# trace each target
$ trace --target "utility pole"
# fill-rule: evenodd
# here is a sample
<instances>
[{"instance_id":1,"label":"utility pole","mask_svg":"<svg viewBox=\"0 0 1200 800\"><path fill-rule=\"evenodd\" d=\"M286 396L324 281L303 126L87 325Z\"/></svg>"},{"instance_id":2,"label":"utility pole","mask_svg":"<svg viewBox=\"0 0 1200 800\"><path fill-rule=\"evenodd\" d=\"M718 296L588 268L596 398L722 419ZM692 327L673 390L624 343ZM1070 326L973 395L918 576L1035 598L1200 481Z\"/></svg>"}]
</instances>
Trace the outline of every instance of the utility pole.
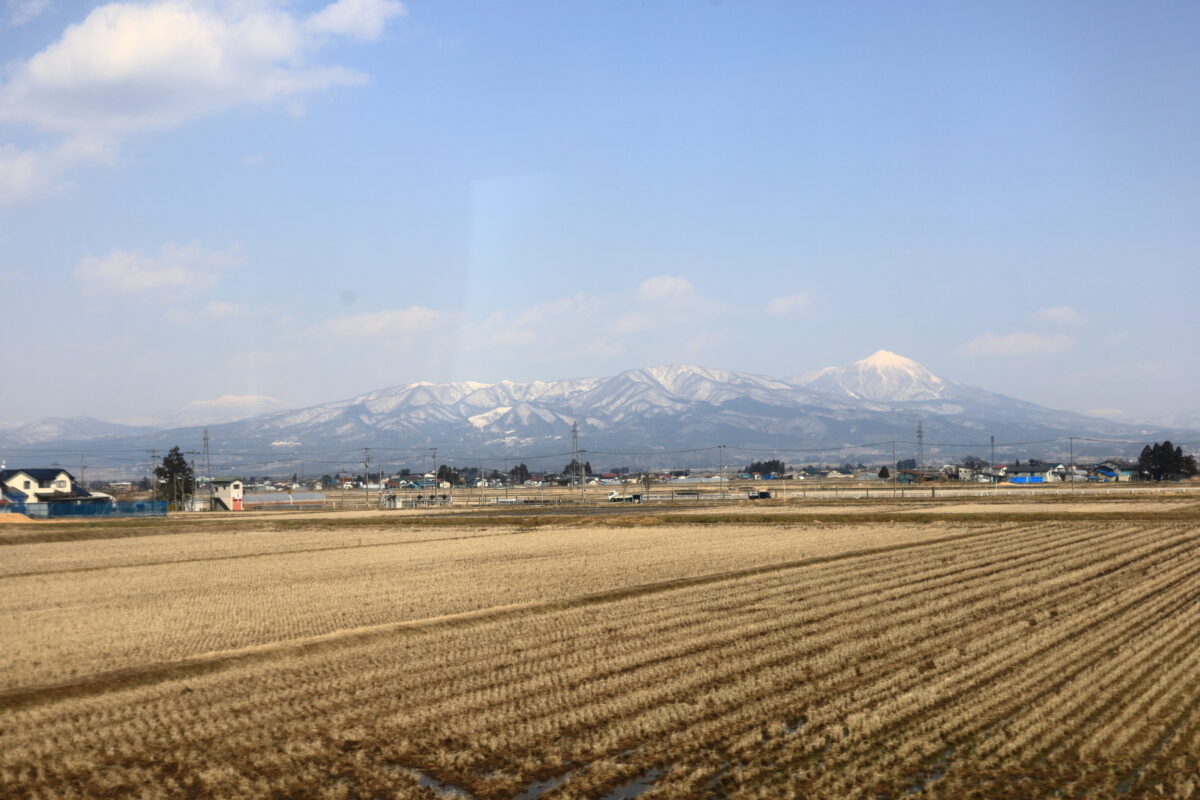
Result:
<instances>
[{"instance_id":1,"label":"utility pole","mask_svg":"<svg viewBox=\"0 0 1200 800\"><path fill-rule=\"evenodd\" d=\"M725 470L724 463L724 455L725 445L719 445L720 463L720 474L719 479L721 500L725 501L725 481L724 474Z\"/></svg>"},{"instance_id":2,"label":"utility pole","mask_svg":"<svg viewBox=\"0 0 1200 800\"><path fill-rule=\"evenodd\" d=\"M1075 471L1073 449L1073 443L1076 437L1069 437L1070 455L1069 462L1070 462L1069 466L1071 477L1072 488L1074 487L1075 479Z\"/></svg>"},{"instance_id":3,"label":"utility pole","mask_svg":"<svg viewBox=\"0 0 1200 800\"><path fill-rule=\"evenodd\" d=\"M379 466L379 483L380 485L378 497L378 505L381 510L383 508L386 480L385 474L386 470L385 464L381 462Z\"/></svg>"},{"instance_id":4,"label":"utility pole","mask_svg":"<svg viewBox=\"0 0 1200 800\"><path fill-rule=\"evenodd\" d=\"M150 468L151 482L152 500L157 500L157 489L158 479L156 471L157 469L157 450L150 450L151 460L151 470Z\"/></svg>"},{"instance_id":5,"label":"utility pole","mask_svg":"<svg viewBox=\"0 0 1200 800\"><path fill-rule=\"evenodd\" d=\"M364 456L363 458L364 476L364 502L369 508L369 476L368 472L369 468L369 447L363 447Z\"/></svg>"},{"instance_id":6,"label":"utility pole","mask_svg":"<svg viewBox=\"0 0 1200 800\"><path fill-rule=\"evenodd\" d=\"M85 461L86 459L86 454L81 452L80 457L80 467L79 482L80 486L86 489L85 473L86 465Z\"/></svg>"},{"instance_id":7,"label":"utility pole","mask_svg":"<svg viewBox=\"0 0 1200 800\"><path fill-rule=\"evenodd\" d=\"M991 462L989 466L989 475L993 483L996 483L995 466L995 435L990 435L991 457Z\"/></svg>"},{"instance_id":8,"label":"utility pole","mask_svg":"<svg viewBox=\"0 0 1200 800\"><path fill-rule=\"evenodd\" d=\"M891 475L892 479L893 499L895 499L897 494L897 478L898 480L896 461L896 443L893 439L891 443L892 453L892 470Z\"/></svg>"},{"instance_id":9,"label":"utility pole","mask_svg":"<svg viewBox=\"0 0 1200 800\"><path fill-rule=\"evenodd\" d=\"M203 468L205 472L205 478L208 483L208 493L209 495L208 510L212 511L213 499L213 489L211 465L210 440L208 429L206 426L203 432Z\"/></svg>"},{"instance_id":10,"label":"utility pole","mask_svg":"<svg viewBox=\"0 0 1200 800\"><path fill-rule=\"evenodd\" d=\"M437 461L437 447L431 448L432 455L431 462L432 460L433 484L433 488L434 492L430 495L429 499L432 501L436 495L436 490L440 489L439 473L439 469Z\"/></svg>"},{"instance_id":11,"label":"utility pole","mask_svg":"<svg viewBox=\"0 0 1200 800\"><path fill-rule=\"evenodd\" d=\"M190 506L187 510L195 510L196 473L195 460L195 455L201 454L197 451L193 450L189 450L184 453L193 457L190 462L192 478L192 485L189 492L190 498ZM177 496L182 501L182 492L177 492Z\"/></svg>"},{"instance_id":12,"label":"utility pole","mask_svg":"<svg viewBox=\"0 0 1200 800\"><path fill-rule=\"evenodd\" d=\"M572 447L574 455L575 471L575 476L581 491L581 502L586 501L586 490L584 476L582 457L582 452L579 447L579 429L577 420L572 423Z\"/></svg>"}]
</instances>

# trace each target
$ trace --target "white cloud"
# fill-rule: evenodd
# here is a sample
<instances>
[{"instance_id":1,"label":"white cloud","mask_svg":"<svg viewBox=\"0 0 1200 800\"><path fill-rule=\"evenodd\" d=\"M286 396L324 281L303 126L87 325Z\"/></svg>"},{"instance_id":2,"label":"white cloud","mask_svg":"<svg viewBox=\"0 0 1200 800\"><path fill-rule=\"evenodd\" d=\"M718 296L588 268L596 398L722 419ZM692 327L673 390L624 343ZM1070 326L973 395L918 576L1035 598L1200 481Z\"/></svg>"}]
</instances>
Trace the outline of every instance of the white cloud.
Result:
<instances>
[{"instance_id":1,"label":"white cloud","mask_svg":"<svg viewBox=\"0 0 1200 800\"><path fill-rule=\"evenodd\" d=\"M105 137L111 154L122 137L134 132L167 128L239 108L273 105L290 112L299 108L300 97L316 91L366 82L366 75L343 66L315 63L315 55L331 36L341 35L359 39L376 39L388 20L403 13L403 6L393 0L339 0L305 20L285 0L159 0L146 3L113 2L96 7L81 21L66 28L58 39L31 57L11 64L0 87L0 123L19 125L62 137L62 142L18 151L12 144L0 151L0 199L24 199L81 159L60 151L75 139Z\"/></svg>"},{"instance_id":2,"label":"white cloud","mask_svg":"<svg viewBox=\"0 0 1200 800\"><path fill-rule=\"evenodd\" d=\"M404 15L406 10L403 4L394 0L339 0L312 16L306 22L306 27L315 32L345 35L362 40L373 40L378 39L387 23L391 18Z\"/></svg>"},{"instance_id":3,"label":"white cloud","mask_svg":"<svg viewBox=\"0 0 1200 800\"><path fill-rule=\"evenodd\" d=\"M351 339L398 337L435 330L451 323L454 316L447 312L416 306L407 308L348 315L327 320L323 325L324 330L335 337Z\"/></svg>"},{"instance_id":4,"label":"white cloud","mask_svg":"<svg viewBox=\"0 0 1200 800\"><path fill-rule=\"evenodd\" d=\"M157 255L147 255L138 250L116 250L102 257L86 256L75 270L76 277L88 288L122 294L149 294L183 296L210 288L218 283L226 270L245 261L237 247L222 251L208 250L197 244L180 245L168 243L163 246Z\"/></svg>"},{"instance_id":5,"label":"white cloud","mask_svg":"<svg viewBox=\"0 0 1200 800\"><path fill-rule=\"evenodd\" d=\"M787 316L804 316L811 312L813 305L813 301L810 295L803 292L799 292L774 298L766 307L766 313L772 316L782 317Z\"/></svg>"},{"instance_id":6,"label":"white cloud","mask_svg":"<svg viewBox=\"0 0 1200 800\"><path fill-rule=\"evenodd\" d=\"M635 298L641 302L675 302L682 298L689 298L696 294L695 286L685 277L673 275L659 275L651 278L640 284L635 293Z\"/></svg>"},{"instance_id":7,"label":"white cloud","mask_svg":"<svg viewBox=\"0 0 1200 800\"><path fill-rule=\"evenodd\" d=\"M989 332L981 335L959 347L957 352L972 356L1034 356L1055 354L1065 352L1073 348L1075 343L1073 338L1064 334L1048 335L1026 332L1017 332L1000 335Z\"/></svg>"},{"instance_id":8,"label":"white cloud","mask_svg":"<svg viewBox=\"0 0 1200 800\"><path fill-rule=\"evenodd\" d=\"M285 408L289 406L285 401L269 396L253 394L227 394L212 399L192 401L185 405L182 410L187 411L209 409L219 409L223 410L248 408L269 409Z\"/></svg>"},{"instance_id":9,"label":"white cloud","mask_svg":"<svg viewBox=\"0 0 1200 800\"><path fill-rule=\"evenodd\" d=\"M212 5L186 0L165 0L147 4L113 3L97 7L82 22L69 26L58 40L16 67L0 92L0 120L31 125L45 130L65 132L94 131L124 132L165 127L243 106L266 103L309 91L364 81L366 76L341 67L305 64L308 54L318 44L293 15L271 6Z\"/></svg>"},{"instance_id":10,"label":"white cloud","mask_svg":"<svg viewBox=\"0 0 1200 800\"><path fill-rule=\"evenodd\" d=\"M703 296L686 277L675 275L659 275L646 280L634 291L634 299L640 307L621 316L609 328L614 335L625 336L685 323L699 324L725 310L722 305Z\"/></svg>"},{"instance_id":11,"label":"white cloud","mask_svg":"<svg viewBox=\"0 0 1200 800\"><path fill-rule=\"evenodd\" d=\"M1039 309L1030 316L1035 320L1064 325L1080 325L1087 321L1087 316L1071 306L1065 305Z\"/></svg>"},{"instance_id":12,"label":"white cloud","mask_svg":"<svg viewBox=\"0 0 1200 800\"><path fill-rule=\"evenodd\" d=\"M489 315L482 324L483 333L492 344L524 346L547 341L547 337L582 326L590 327L592 319L610 304L608 299L592 297L584 293L577 293L525 308L516 312L498 311Z\"/></svg>"},{"instance_id":13,"label":"white cloud","mask_svg":"<svg viewBox=\"0 0 1200 800\"><path fill-rule=\"evenodd\" d=\"M1065 376L1065 380L1073 382L1108 381L1127 383L1131 380L1150 378L1177 372L1179 368L1175 363L1167 361L1156 361L1140 360L1138 361L1109 364L1075 371Z\"/></svg>"},{"instance_id":14,"label":"white cloud","mask_svg":"<svg viewBox=\"0 0 1200 800\"><path fill-rule=\"evenodd\" d=\"M87 164L110 164L114 158L115 146L105 140L78 136L68 138L49 148L35 149L22 149L10 144L0 144L0 206L13 205L31 198L54 194L62 190L67 184L63 177L70 169Z\"/></svg>"},{"instance_id":15,"label":"white cloud","mask_svg":"<svg viewBox=\"0 0 1200 800\"><path fill-rule=\"evenodd\" d=\"M8 0L6 5L8 10L8 27L19 27L31 21L42 14L51 7L51 0Z\"/></svg>"}]
</instances>

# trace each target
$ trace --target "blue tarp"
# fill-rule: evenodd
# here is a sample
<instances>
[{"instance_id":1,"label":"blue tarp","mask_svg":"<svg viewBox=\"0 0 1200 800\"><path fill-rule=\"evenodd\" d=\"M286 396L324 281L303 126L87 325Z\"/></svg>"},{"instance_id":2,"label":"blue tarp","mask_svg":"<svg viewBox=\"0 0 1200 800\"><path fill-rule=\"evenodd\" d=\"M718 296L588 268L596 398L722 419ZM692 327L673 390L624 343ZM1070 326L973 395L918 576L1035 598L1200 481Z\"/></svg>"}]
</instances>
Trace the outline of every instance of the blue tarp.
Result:
<instances>
[{"instance_id":1,"label":"blue tarp","mask_svg":"<svg viewBox=\"0 0 1200 800\"><path fill-rule=\"evenodd\" d=\"M167 516L168 502L164 500L154 501L145 500L141 501L80 502L55 502L14 504L12 510L18 513L23 513L32 518L127 517Z\"/></svg>"}]
</instances>

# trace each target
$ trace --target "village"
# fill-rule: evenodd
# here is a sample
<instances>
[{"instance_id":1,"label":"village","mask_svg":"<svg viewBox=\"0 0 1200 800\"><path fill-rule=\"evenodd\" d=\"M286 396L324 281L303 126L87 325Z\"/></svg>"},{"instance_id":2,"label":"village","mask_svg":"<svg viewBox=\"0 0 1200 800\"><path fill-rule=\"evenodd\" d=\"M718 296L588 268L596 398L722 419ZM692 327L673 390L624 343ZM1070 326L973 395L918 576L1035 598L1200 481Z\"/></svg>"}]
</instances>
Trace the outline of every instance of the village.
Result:
<instances>
[{"instance_id":1,"label":"village","mask_svg":"<svg viewBox=\"0 0 1200 800\"><path fill-rule=\"evenodd\" d=\"M926 487L933 491L982 485L1002 491L1066 486L1081 489L1092 486L1187 480L1196 474L1195 459L1167 443L1147 445L1139 461L1114 458L1088 464L1069 464L1032 457L994 464L970 455L957 464L921 465L911 458L884 465L860 463L788 465L781 460L756 461L736 470L688 469L634 470L624 467L594 473L589 463L574 459L559 472L530 471L524 462L506 471L440 464L436 470L326 474L319 477L196 476L186 461L175 473L160 466L156 479L84 482L65 468L0 468L0 513L18 513L32 518L130 516L160 516L173 512L246 511L258 509L355 508L393 509L468 504L537 504L542 503L766 500L787 497L820 497L819 490L860 490L869 499L872 490ZM1155 464L1155 450L1167 450L1173 464Z\"/></svg>"}]
</instances>

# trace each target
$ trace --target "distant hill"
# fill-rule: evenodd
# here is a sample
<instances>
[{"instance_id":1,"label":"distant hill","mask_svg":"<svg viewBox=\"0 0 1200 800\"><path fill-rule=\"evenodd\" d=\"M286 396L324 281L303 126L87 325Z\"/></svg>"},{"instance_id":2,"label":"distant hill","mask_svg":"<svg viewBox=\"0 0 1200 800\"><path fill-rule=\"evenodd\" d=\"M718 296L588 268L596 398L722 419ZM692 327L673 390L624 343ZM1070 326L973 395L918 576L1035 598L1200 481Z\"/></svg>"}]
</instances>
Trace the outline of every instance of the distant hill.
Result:
<instances>
[{"instance_id":1,"label":"distant hill","mask_svg":"<svg viewBox=\"0 0 1200 800\"><path fill-rule=\"evenodd\" d=\"M1066 457L1068 437L1130 440L1130 444L1076 441L1077 457L1133 454L1148 440L1187 437L1188 431L1166 426L1125 424L1041 406L944 379L913 360L882 350L861 361L783 380L766 376L687 365L644 367L608 377L524 383L418 382L377 390L354 398L209 425L214 458L221 469L252 473L279 472L305 460L307 473L361 468L362 448L374 448L373 464L420 465L422 455L437 446L441 461L466 465L487 458L546 459L537 468L559 469L569 458L572 424L578 421L581 443L594 465L690 466L715 464L714 445L727 444L731 461L746 460L756 452L774 452L792 462L880 460L894 439L908 455L918 421L925 430L926 452L933 460L952 461L969 454L986 457L985 442L1034 442L1019 450L999 451L998 457ZM157 430L82 419L42 421L0 432L0 444L36 445L27 457L36 457L39 448L85 445L90 459L97 461L110 451L162 450L174 444L198 450L202 433L198 425ZM871 443L876 447L838 449Z\"/></svg>"}]
</instances>

